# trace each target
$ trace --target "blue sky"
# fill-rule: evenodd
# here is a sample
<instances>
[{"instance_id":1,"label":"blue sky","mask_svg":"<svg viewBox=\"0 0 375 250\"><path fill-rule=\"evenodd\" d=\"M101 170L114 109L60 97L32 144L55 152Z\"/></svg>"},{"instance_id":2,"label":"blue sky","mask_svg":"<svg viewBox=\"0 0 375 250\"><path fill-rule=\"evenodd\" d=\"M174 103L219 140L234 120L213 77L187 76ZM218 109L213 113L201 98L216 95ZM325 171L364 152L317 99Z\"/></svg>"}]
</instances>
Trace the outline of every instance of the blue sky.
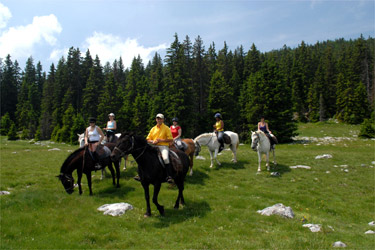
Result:
<instances>
[{"instance_id":1,"label":"blue sky","mask_svg":"<svg viewBox=\"0 0 375 250\"><path fill-rule=\"evenodd\" d=\"M338 38L355 39L361 35L375 37L375 5L373 0L265 0L261 1L249 0L185 0L151 0L145 1L113 0L0 0L0 59L10 54L13 61L17 60L23 70L27 57L33 56L35 62L40 61L47 72L52 62L56 63L62 56L66 56L69 48L73 46L79 48L83 54L89 49L93 58L97 53L103 65L106 61L112 62L122 56L125 66L129 66L133 57L139 54L146 65L156 52L165 55L165 50L173 41L176 32L182 42L187 34L193 42L198 35L202 38L206 49L214 41L217 50L223 48L224 40L232 51L241 44L247 52L253 42L261 52L282 48L284 44L293 48L299 45L302 40L309 44L314 44L318 41L333 40Z\"/></svg>"}]
</instances>

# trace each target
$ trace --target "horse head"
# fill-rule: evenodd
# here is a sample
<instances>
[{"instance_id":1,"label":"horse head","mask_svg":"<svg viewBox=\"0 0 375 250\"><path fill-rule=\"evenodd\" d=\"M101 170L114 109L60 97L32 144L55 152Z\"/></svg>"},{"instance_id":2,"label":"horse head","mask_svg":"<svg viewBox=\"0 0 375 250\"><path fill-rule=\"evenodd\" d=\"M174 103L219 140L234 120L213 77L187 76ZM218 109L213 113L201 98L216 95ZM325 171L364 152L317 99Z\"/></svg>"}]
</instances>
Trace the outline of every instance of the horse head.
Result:
<instances>
[{"instance_id":1,"label":"horse head","mask_svg":"<svg viewBox=\"0 0 375 250\"><path fill-rule=\"evenodd\" d=\"M201 150L201 146L200 146L199 142L198 142L194 140L195 148L195 154L194 152L195 156L198 156Z\"/></svg>"},{"instance_id":2,"label":"horse head","mask_svg":"<svg viewBox=\"0 0 375 250\"><path fill-rule=\"evenodd\" d=\"M56 176L61 182L65 189L65 190L68 194L72 194L74 191L74 178L70 175L62 173L59 174L61 175Z\"/></svg>"},{"instance_id":3,"label":"horse head","mask_svg":"<svg viewBox=\"0 0 375 250\"><path fill-rule=\"evenodd\" d=\"M130 154L134 147L135 139L134 135L133 133L129 133L125 132L127 133L122 133L119 139L118 140L116 145L111 154L111 158L113 161L117 161L118 160L122 157L128 154Z\"/></svg>"},{"instance_id":4,"label":"horse head","mask_svg":"<svg viewBox=\"0 0 375 250\"><path fill-rule=\"evenodd\" d=\"M78 142L81 148L82 147L83 147L85 143L84 137L84 133L80 134L77 134L78 138Z\"/></svg>"},{"instance_id":5,"label":"horse head","mask_svg":"<svg viewBox=\"0 0 375 250\"><path fill-rule=\"evenodd\" d=\"M251 147L255 152L257 149L257 148L260 138L259 139L259 134L257 132L251 131L251 136L252 142Z\"/></svg>"}]
</instances>

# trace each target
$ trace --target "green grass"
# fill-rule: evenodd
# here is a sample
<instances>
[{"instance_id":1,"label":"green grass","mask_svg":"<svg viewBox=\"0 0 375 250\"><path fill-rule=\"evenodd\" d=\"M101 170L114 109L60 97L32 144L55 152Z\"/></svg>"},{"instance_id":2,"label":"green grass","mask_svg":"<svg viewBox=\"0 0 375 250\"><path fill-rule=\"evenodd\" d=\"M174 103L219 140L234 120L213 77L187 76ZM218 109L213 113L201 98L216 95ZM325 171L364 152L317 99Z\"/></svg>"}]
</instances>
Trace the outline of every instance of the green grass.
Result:
<instances>
[{"instance_id":1,"label":"green grass","mask_svg":"<svg viewBox=\"0 0 375 250\"><path fill-rule=\"evenodd\" d=\"M336 241L342 241L351 249L375 249L375 235L364 235L367 230L375 230L367 224L375 219L374 189L375 185L374 168L369 167L374 159L375 141L358 139L352 136L358 134L359 126L329 123L299 124L300 137L349 137L354 139L331 144L307 143L284 144L277 146L276 154L278 165L271 170L281 172L282 177L272 178L262 162L262 174L256 175L257 157L248 144L239 147L237 164L230 163L231 153L225 150L219 158L223 165L210 169L209 157L206 147L201 150L206 160L195 160L193 177L187 176L184 195L186 206L177 210L172 209L177 195L177 190L163 183L158 201L165 206L167 216L161 217L152 203L151 208L154 216L144 219L145 207L144 194L141 185L131 178L137 173L135 163L121 174L120 189L113 188L109 172L101 182L99 172L93 173L93 196L89 196L86 177L83 178L83 195L79 195L77 191L68 196L56 177L64 160L76 147L64 144L38 145L23 141L7 141L5 137L1 137L0 180L0 190L8 190L12 194L1 196L1 249L72 249L76 248L109 249L156 249L160 248L177 249L328 249ZM296 216L293 220L275 216L261 216L256 211L280 202L292 208ZM135 208L120 217L105 216L97 210L102 204L128 202ZM302 217L307 217L307 223L322 224L323 232L313 233L302 227ZM318 154L332 154L332 159L314 160ZM311 165L311 170L288 168L293 165ZM344 172L340 165L348 165L348 173ZM47 151L58 147L61 151Z\"/></svg>"}]
</instances>

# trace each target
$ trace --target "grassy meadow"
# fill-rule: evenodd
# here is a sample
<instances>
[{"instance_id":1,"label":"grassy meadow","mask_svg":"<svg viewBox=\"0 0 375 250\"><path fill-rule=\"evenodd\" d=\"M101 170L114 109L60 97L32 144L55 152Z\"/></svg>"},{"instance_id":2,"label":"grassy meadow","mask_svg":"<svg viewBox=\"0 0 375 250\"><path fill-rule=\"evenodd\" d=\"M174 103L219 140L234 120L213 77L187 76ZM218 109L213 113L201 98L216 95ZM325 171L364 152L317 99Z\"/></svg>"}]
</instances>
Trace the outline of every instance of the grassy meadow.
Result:
<instances>
[{"instance_id":1,"label":"grassy meadow","mask_svg":"<svg viewBox=\"0 0 375 250\"><path fill-rule=\"evenodd\" d=\"M241 145L238 150L238 164L231 163L231 151L225 151L218 157L223 165L210 168L208 149L203 146L201 154L206 160L194 159L194 176L187 176L184 194L186 205L178 210L173 209L178 190L163 184L158 201L165 206L166 217L160 216L155 206L151 204L153 217L143 218L146 207L143 190L140 184L132 179L136 172L136 164L132 163L126 171L121 171L120 188L113 187L109 172L104 180L100 180L100 172L93 172L93 196L89 196L86 177L83 177L83 195L79 195L77 189L72 195L68 195L56 177L64 160L77 146L49 142L33 143L26 141L7 141L6 137L0 137L0 190L12 193L0 196L1 222L0 249L119 249L226 249L330 249L335 241L342 241L351 249L375 249L375 236L364 232L375 229L367 224L375 219L375 184L374 165L375 141L356 138L360 126L331 123L299 124L299 135L294 143L277 145L276 154L277 165L270 170L280 172L282 177L271 177L262 161L262 172L257 174L257 154L252 151L249 144ZM135 208L120 217L104 215L96 209L106 203L128 202ZM287 219L275 215L269 216L258 215L257 211L278 203L293 208L295 219ZM323 231L315 233L302 226L302 218L306 218L306 223L320 224ZM316 155L331 154L331 159L315 159ZM290 169L295 165L308 165L311 169Z\"/></svg>"}]
</instances>

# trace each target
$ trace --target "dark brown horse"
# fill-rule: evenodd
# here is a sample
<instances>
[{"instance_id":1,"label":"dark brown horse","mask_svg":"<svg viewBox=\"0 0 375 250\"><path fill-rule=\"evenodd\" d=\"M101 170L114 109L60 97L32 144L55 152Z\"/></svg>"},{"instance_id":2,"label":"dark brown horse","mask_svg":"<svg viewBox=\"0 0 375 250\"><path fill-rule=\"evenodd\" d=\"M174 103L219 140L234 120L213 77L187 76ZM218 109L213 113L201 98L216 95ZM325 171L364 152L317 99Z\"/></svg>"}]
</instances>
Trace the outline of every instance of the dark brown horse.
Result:
<instances>
[{"instance_id":1,"label":"dark brown horse","mask_svg":"<svg viewBox=\"0 0 375 250\"><path fill-rule=\"evenodd\" d=\"M181 140L182 141L188 146L184 149L184 152L188 155L190 162L189 166L190 170L190 171L189 175L192 176L193 172L193 162L195 151L195 144L193 140L194 139L186 138ZM175 144L172 143L172 147L177 148Z\"/></svg>"},{"instance_id":2,"label":"dark brown horse","mask_svg":"<svg viewBox=\"0 0 375 250\"><path fill-rule=\"evenodd\" d=\"M77 170L78 179L77 183L79 187L79 194L82 194L81 180L83 172L86 175L89 187L90 195L92 195L91 178L91 172L97 170L95 167L96 162L91 157L87 146L78 149L70 154L63 164L61 168L60 173L57 177L59 178L67 193L70 194L74 192L74 179L72 175L73 171ZM112 162L110 156L100 160L102 168L108 167L111 173L113 181L113 185L119 188L119 181L120 175L119 162L117 161ZM107 143L106 145L110 150L114 150L115 144L111 143ZM115 180L115 173L113 168L112 163L114 163L116 171L117 186Z\"/></svg>"},{"instance_id":3,"label":"dark brown horse","mask_svg":"<svg viewBox=\"0 0 375 250\"><path fill-rule=\"evenodd\" d=\"M123 133L111 155L113 161L117 161L121 157L127 154L132 154L138 165L138 171L144 191L147 207L145 217L151 216L149 188L150 184L154 185L154 191L152 200L161 215L164 215L164 207L158 203L158 196L162 183L166 181L167 174L165 168L162 164L162 160L159 157L157 148L148 144L144 137L135 135L132 133ZM189 160L187 155L183 151L177 150L174 151L178 156L180 163L176 164L172 158L171 162L174 166L174 180L179 192L174 208L178 210L180 202L183 206L185 204L183 194L185 177L189 167Z\"/></svg>"}]
</instances>

